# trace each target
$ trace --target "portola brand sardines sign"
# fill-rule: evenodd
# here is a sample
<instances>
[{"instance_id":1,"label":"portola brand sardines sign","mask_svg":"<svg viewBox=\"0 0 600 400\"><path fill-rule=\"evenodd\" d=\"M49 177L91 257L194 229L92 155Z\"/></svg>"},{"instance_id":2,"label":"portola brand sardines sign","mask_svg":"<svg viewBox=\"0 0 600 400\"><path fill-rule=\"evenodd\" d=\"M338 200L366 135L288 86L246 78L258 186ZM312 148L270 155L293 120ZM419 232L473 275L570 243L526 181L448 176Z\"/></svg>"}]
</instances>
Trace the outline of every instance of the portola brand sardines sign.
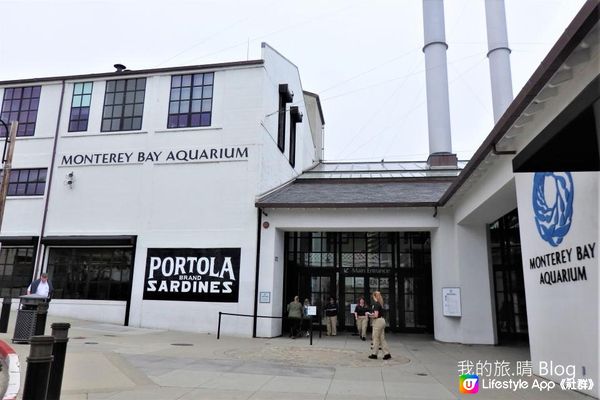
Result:
<instances>
[{"instance_id":1,"label":"portola brand sardines sign","mask_svg":"<svg viewBox=\"0 0 600 400\"><path fill-rule=\"evenodd\" d=\"M150 248L147 252L144 291L143 299L148 300L202 301L211 302L238 302L239 291L240 248L216 248L204 249L182 248Z\"/></svg>"}]
</instances>

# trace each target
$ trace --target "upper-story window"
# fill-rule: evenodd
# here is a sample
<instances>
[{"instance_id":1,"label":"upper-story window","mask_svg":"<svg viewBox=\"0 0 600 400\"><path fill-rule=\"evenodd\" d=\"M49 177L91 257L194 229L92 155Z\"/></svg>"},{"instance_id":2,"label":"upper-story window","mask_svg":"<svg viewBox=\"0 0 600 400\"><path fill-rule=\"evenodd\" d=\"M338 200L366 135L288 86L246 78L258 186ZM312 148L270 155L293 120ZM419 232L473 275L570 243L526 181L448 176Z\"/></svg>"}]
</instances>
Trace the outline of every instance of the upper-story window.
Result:
<instances>
[{"instance_id":1,"label":"upper-story window","mask_svg":"<svg viewBox=\"0 0 600 400\"><path fill-rule=\"evenodd\" d=\"M169 113L167 127L172 128L211 126L212 105L214 73L210 73L192 74L172 76L169 109Z\"/></svg>"},{"instance_id":2,"label":"upper-story window","mask_svg":"<svg viewBox=\"0 0 600 400\"><path fill-rule=\"evenodd\" d=\"M296 127L298 123L302 122L303 118L303 114L299 110L298 106L291 106L290 109L290 135L289 158L289 162L292 167L295 167L296 153Z\"/></svg>"},{"instance_id":3,"label":"upper-story window","mask_svg":"<svg viewBox=\"0 0 600 400\"><path fill-rule=\"evenodd\" d=\"M4 97L2 105L1 117L5 122L9 123L13 121L18 121L18 125L17 136L33 136L34 134L41 90L41 86L33 86L29 87L7 88L4 91ZM5 129L0 129L0 136L6 136Z\"/></svg>"},{"instance_id":4,"label":"upper-story window","mask_svg":"<svg viewBox=\"0 0 600 400\"><path fill-rule=\"evenodd\" d=\"M281 152L283 153L285 149L285 138L286 116L286 104L292 102L294 94L289 89L287 84L279 84L279 97L278 120L278 129L277 144Z\"/></svg>"},{"instance_id":5,"label":"upper-story window","mask_svg":"<svg viewBox=\"0 0 600 400\"><path fill-rule=\"evenodd\" d=\"M107 81L103 112L101 131L105 132L110 131L141 130L145 94L146 78L132 78Z\"/></svg>"},{"instance_id":6,"label":"upper-story window","mask_svg":"<svg viewBox=\"0 0 600 400\"><path fill-rule=\"evenodd\" d=\"M45 189L47 170L45 167L40 169L12 169L10 173L7 196L32 196L43 195Z\"/></svg>"},{"instance_id":7,"label":"upper-story window","mask_svg":"<svg viewBox=\"0 0 600 400\"><path fill-rule=\"evenodd\" d=\"M73 96L71 106L70 119L68 132L76 132L87 131L93 83L91 82L74 83Z\"/></svg>"}]
</instances>

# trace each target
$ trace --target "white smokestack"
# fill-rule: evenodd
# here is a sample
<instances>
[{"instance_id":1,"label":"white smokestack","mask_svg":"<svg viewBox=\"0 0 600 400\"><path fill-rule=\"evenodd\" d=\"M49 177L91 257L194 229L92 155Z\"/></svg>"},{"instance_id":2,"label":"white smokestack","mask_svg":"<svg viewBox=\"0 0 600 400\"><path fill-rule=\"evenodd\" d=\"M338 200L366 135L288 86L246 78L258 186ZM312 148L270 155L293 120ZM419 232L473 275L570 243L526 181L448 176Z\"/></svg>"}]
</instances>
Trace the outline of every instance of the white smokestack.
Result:
<instances>
[{"instance_id":1,"label":"white smokestack","mask_svg":"<svg viewBox=\"0 0 600 400\"><path fill-rule=\"evenodd\" d=\"M426 75L427 105L430 155L428 161L430 166L441 166L456 165L456 156L452 154L448 83L446 49L444 15L443 0L423 0L424 32L424 44L423 51L425 55Z\"/></svg>"},{"instance_id":2,"label":"white smokestack","mask_svg":"<svg viewBox=\"0 0 600 400\"><path fill-rule=\"evenodd\" d=\"M513 99L512 84L510 61L510 55L511 51L508 45L506 21L504 0L486 0L485 3L488 45L488 55L491 81L494 121L497 122L503 114Z\"/></svg>"}]
</instances>

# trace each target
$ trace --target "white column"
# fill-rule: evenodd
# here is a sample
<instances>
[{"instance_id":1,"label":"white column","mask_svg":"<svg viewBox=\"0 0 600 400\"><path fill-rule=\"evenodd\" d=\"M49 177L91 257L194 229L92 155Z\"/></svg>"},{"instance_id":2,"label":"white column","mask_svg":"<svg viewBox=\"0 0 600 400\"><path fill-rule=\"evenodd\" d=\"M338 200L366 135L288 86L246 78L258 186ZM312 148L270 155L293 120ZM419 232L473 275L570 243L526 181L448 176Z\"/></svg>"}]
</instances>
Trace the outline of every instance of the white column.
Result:
<instances>
[{"instance_id":1,"label":"white column","mask_svg":"<svg viewBox=\"0 0 600 400\"><path fill-rule=\"evenodd\" d=\"M425 55L428 122L430 154L452 152L449 101L447 66L445 32L443 0L423 0L424 32L424 44L423 51Z\"/></svg>"},{"instance_id":2,"label":"white column","mask_svg":"<svg viewBox=\"0 0 600 400\"><path fill-rule=\"evenodd\" d=\"M510 60L510 55L511 51L508 44L504 0L485 0L488 47L488 57L489 63L494 117L494 121L497 122L513 100L512 83Z\"/></svg>"}]
</instances>

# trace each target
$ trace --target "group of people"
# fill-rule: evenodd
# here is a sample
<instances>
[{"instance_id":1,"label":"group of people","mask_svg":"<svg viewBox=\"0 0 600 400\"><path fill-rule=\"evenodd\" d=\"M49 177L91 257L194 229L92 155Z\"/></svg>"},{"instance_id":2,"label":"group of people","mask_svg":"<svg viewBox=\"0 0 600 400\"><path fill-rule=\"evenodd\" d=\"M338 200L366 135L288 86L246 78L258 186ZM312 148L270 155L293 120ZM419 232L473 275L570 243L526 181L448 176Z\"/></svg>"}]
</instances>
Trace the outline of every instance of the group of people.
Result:
<instances>
[{"instance_id":1,"label":"group of people","mask_svg":"<svg viewBox=\"0 0 600 400\"><path fill-rule=\"evenodd\" d=\"M308 308L310 305L309 299L305 299L303 305L299 300L299 296L295 296L292 302L290 302L287 306L288 319L290 323L290 337L294 339L301 336L303 330L307 332L308 337L308 331L310 327L311 320L308 314Z\"/></svg>"},{"instance_id":2,"label":"group of people","mask_svg":"<svg viewBox=\"0 0 600 400\"><path fill-rule=\"evenodd\" d=\"M354 314L357 328L361 340L366 341L367 328L370 320L372 328L372 343L370 359L377 359L380 349L383 353L383 359L387 360L391 359L389 347L385 338L385 330L386 322L383 315L384 303L382 295L379 291L375 291L372 296L373 302L371 307L368 306L364 298L360 296L359 301L354 310ZM293 301L287 305L288 318L290 325L290 337L295 338L299 335L303 320L310 322L310 316L306 315L307 307L311 304L307 298L303 307L296 295ZM329 301L324 307L325 318L327 331L327 336L337 336L337 320L338 306L334 297L330 297Z\"/></svg>"}]
</instances>

